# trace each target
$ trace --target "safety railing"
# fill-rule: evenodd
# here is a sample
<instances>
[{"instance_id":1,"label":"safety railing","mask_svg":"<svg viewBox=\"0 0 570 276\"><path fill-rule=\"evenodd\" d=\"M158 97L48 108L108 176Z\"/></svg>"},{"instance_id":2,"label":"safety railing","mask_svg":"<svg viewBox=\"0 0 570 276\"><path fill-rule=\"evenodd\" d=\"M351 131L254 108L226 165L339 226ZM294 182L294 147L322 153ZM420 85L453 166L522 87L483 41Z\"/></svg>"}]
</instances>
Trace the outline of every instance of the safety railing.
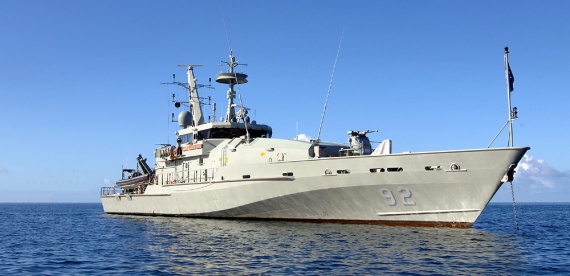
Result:
<instances>
[{"instance_id":1,"label":"safety railing","mask_svg":"<svg viewBox=\"0 0 570 276\"><path fill-rule=\"evenodd\" d=\"M115 187L101 187L100 196L108 196L116 194L115 189Z\"/></svg>"}]
</instances>

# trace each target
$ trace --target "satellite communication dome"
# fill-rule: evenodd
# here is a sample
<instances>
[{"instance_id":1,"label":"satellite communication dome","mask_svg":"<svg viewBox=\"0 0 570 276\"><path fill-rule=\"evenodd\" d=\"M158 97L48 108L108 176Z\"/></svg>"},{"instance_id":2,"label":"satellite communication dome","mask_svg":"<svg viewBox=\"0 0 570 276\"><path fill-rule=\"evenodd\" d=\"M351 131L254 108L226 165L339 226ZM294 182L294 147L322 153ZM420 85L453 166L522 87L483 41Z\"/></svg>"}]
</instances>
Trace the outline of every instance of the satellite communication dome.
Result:
<instances>
[{"instance_id":1,"label":"satellite communication dome","mask_svg":"<svg viewBox=\"0 0 570 276\"><path fill-rule=\"evenodd\" d=\"M183 111L179 113L178 118L178 122L179 126L181 126L185 128L192 125L192 114L188 111Z\"/></svg>"}]
</instances>

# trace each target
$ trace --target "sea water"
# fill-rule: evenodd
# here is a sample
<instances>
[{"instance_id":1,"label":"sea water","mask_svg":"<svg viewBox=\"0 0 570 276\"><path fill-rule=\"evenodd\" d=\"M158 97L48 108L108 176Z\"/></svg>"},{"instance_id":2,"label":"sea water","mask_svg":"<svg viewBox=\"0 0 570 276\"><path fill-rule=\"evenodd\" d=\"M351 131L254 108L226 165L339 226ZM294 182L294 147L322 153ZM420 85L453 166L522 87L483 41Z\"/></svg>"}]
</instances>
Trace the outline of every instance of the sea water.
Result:
<instances>
[{"instance_id":1,"label":"sea water","mask_svg":"<svg viewBox=\"0 0 570 276\"><path fill-rule=\"evenodd\" d=\"M6 204L0 204L0 271L4 274L59 274L185 274L307 274L311 275L402 274L419 275L426 274L466 275L570 274L570 204L517 204L519 231L516 228L512 204L490 204L471 229L425 228L262 221L225 220L105 215L100 204Z\"/></svg>"}]
</instances>

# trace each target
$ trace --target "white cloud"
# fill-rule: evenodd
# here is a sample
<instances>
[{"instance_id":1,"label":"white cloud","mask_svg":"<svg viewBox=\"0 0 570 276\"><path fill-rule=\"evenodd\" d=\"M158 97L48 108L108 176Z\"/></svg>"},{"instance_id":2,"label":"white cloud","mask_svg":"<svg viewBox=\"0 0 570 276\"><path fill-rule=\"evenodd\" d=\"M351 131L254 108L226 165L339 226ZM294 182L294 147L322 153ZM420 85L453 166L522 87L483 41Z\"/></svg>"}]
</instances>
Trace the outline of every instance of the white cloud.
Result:
<instances>
[{"instance_id":1,"label":"white cloud","mask_svg":"<svg viewBox=\"0 0 570 276\"><path fill-rule=\"evenodd\" d=\"M309 136L305 134L299 134L295 139L295 140L306 141L310 141L312 138Z\"/></svg>"},{"instance_id":2,"label":"white cloud","mask_svg":"<svg viewBox=\"0 0 570 276\"><path fill-rule=\"evenodd\" d=\"M519 163L515 177L515 181L519 181L525 184L532 189L540 189L544 188L548 189L552 189L559 185L567 185L570 181L570 171L561 171L552 167L543 160L537 159L531 156L525 155Z\"/></svg>"},{"instance_id":3,"label":"white cloud","mask_svg":"<svg viewBox=\"0 0 570 276\"><path fill-rule=\"evenodd\" d=\"M560 170L552 167L544 160L525 155L519 163L517 167L513 182L514 186L516 201L525 202L569 202L570 200L570 170ZM501 202L508 202L512 201L512 192L509 184L507 182L499 191L494 198L494 201Z\"/></svg>"}]
</instances>

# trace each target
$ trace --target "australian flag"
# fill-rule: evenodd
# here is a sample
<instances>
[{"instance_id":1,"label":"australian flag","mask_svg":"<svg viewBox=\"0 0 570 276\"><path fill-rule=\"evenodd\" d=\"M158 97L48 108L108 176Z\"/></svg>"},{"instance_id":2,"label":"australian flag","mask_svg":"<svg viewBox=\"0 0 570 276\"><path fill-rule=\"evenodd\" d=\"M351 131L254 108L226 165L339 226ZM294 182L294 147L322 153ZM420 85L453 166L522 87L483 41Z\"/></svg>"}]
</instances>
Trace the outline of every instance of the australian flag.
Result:
<instances>
[{"instance_id":1,"label":"australian flag","mask_svg":"<svg viewBox=\"0 0 570 276\"><path fill-rule=\"evenodd\" d=\"M508 88L509 92L512 92L514 89L514 83L515 79L510 67L510 66L507 62L508 70Z\"/></svg>"}]
</instances>

